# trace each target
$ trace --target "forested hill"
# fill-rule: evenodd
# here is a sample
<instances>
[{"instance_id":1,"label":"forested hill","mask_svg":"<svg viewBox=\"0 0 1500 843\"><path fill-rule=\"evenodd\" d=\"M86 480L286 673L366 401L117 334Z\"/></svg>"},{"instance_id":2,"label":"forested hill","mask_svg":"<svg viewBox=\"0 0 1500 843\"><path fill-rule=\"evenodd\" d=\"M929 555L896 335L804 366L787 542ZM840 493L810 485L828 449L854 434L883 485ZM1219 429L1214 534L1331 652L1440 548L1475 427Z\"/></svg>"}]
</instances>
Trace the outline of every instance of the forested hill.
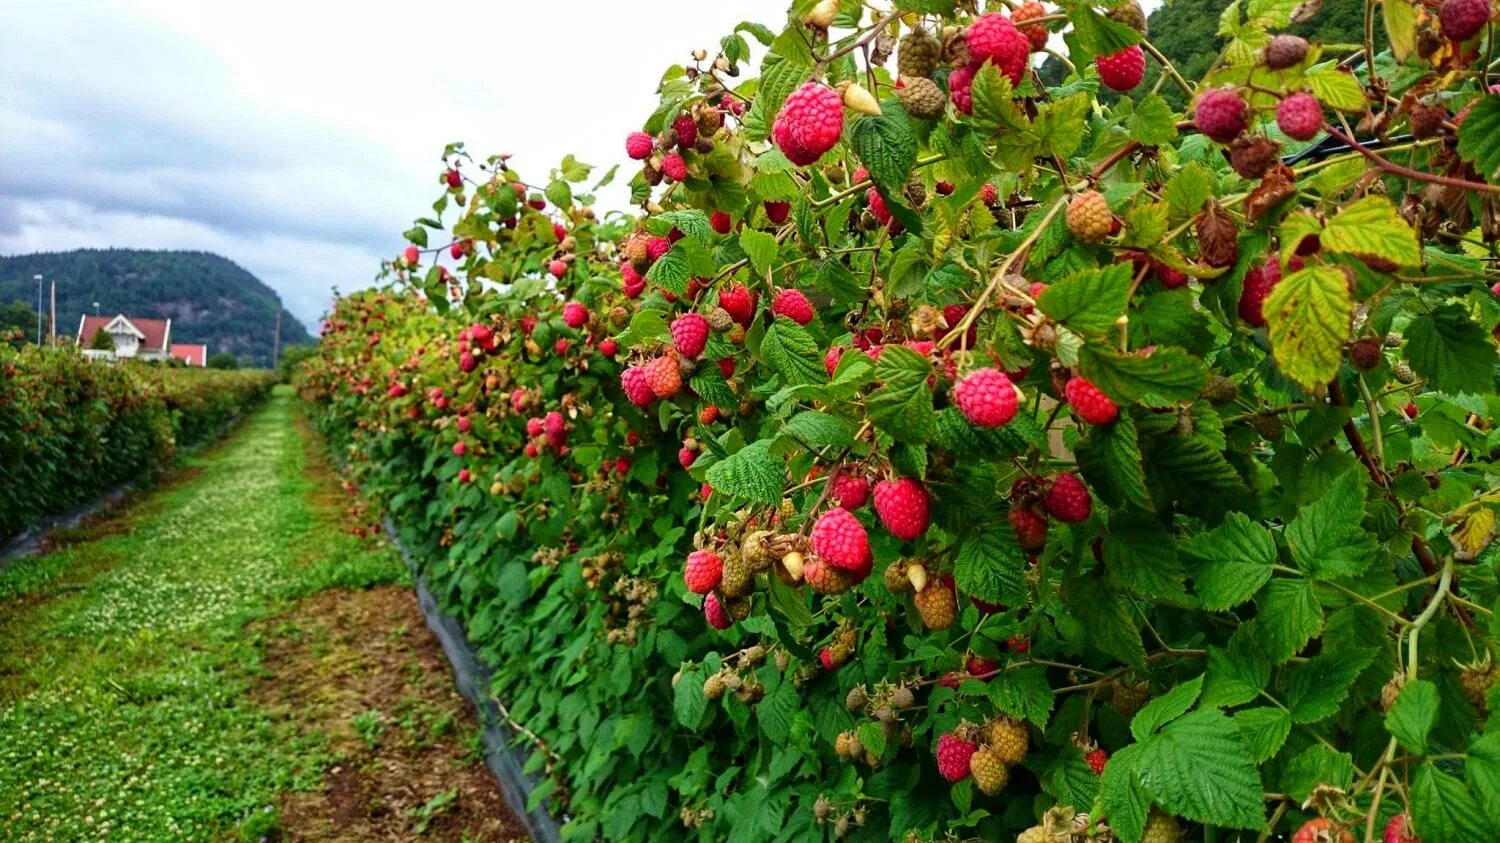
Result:
<instances>
[{"instance_id":1,"label":"forested hill","mask_svg":"<svg viewBox=\"0 0 1500 843\"><path fill-rule=\"evenodd\" d=\"M204 252L116 249L82 249L66 252L0 256L0 307L17 300L36 307L35 274L57 282L58 334L70 337L76 332L81 314L94 312L93 303L98 301L100 314L124 313L143 317L172 318L171 340L182 343L207 343L210 353L229 352L256 366L270 365L277 314L281 312L281 346L311 343L312 339L300 321L283 309L276 293L248 271L222 256Z\"/></svg>"}]
</instances>

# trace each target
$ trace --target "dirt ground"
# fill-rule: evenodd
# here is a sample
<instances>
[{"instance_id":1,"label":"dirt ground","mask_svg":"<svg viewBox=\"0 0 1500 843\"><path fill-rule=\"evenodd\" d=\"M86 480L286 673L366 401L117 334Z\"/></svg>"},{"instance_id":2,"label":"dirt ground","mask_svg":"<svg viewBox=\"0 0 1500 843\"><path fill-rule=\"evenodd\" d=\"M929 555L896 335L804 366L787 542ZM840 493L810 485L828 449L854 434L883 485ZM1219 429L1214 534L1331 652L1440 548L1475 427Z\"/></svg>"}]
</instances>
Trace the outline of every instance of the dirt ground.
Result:
<instances>
[{"instance_id":1,"label":"dirt ground","mask_svg":"<svg viewBox=\"0 0 1500 843\"><path fill-rule=\"evenodd\" d=\"M335 590L309 597L288 614L256 629L266 639L265 676L252 693L259 706L306 732L318 731L329 736L331 752L341 760L328 768L320 792L285 794L280 810L280 824L290 839L304 841L396 841L430 839L461 841L523 841L527 834L503 800L478 751L478 726L472 709L451 684L451 672L437 642L425 625L413 593L400 587L388 586L363 591Z\"/></svg>"}]
</instances>

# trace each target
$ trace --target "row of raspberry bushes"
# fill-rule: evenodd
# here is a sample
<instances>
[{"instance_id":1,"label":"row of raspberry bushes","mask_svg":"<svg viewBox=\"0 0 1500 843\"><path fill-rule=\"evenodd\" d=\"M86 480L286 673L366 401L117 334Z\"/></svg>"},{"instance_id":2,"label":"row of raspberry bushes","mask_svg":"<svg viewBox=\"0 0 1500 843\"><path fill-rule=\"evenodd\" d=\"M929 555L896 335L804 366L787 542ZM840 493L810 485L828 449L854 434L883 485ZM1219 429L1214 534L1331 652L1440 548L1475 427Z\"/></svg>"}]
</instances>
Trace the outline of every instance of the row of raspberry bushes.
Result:
<instances>
[{"instance_id":1,"label":"row of raspberry bushes","mask_svg":"<svg viewBox=\"0 0 1500 843\"><path fill-rule=\"evenodd\" d=\"M1495 274L1500 108L1483 75L1486 0L1372 6L1391 49L1325 47L1275 32L1316 9L1272 0L1225 12L1223 55L1202 81L1162 75L1191 96L1186 115L1140 85L1150 45L1134 2L1035 4L980 14L951 2L907 0L888 13L825 0L796 3L782 32L749 23L662 78L658 109L625 142L640 219L595 220L590 168L569 157L541 183L450 145L433 214L416 221L390 287L339 301L302 383L362 485L392 511L435 585L497 667L495 691L534 746L543 790L575 839L979 839L1168 841L1263 832L1314 839L1474 840L1500 831L1500 735L1494 730L1497 567ZM1063 29L1072 75L1047 88L1029 63ZM765 50L759 77L742 74L752 38Z\"/></svg>"},{"instance_id":2,"label":"row of raspberry bushes","mask_svg":"<svg viewBox=\"0 0 1500 843\"><path fill-rule=\"evenodd\" d=\"M47 516L64 512L126 482L146 482L169 463L180 448L205 441L236 417L265 400L274 381L269 372L203 370L132 364L113 366L89 361L75 349L24 346L20 350L0 346L0 478L0 538L12 536Z\"/></svg>"}]
</instances>

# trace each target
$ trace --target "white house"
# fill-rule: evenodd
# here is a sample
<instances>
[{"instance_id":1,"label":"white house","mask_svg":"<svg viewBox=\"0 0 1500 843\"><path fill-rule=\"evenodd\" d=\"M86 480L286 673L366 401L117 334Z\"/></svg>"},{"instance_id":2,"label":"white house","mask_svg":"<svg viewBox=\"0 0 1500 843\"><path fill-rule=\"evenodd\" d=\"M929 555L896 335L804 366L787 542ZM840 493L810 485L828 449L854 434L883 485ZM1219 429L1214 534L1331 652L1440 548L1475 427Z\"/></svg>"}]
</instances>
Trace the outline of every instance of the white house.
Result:
<instances>
[{"instance_id":1,"label":"white house","mask_svg":"<svg viewBox=\"0 0 1500 843\"><path fill-rule=\"evenodd\" d=\"M158 361L170 359L170 341L171 320L136 318L121 314L111 317L83 315L76 340L86 357L97 359L136 359L148 361ZM114 346L113 350L94 349L90 347L96 332L102 330L113 339Z\"/></svg>"}]
</instances>

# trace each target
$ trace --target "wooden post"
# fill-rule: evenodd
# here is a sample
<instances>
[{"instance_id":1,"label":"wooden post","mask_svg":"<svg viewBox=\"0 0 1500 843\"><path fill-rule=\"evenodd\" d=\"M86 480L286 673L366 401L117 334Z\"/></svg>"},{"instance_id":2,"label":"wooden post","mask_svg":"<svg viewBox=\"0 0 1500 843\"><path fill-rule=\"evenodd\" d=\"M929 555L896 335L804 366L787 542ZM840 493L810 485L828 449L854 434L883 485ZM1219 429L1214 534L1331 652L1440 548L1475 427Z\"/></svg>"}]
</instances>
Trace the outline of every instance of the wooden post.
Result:
<instances>
[{"instance_id":1,"label":"wooden post","mask_svg":"<svg viewBox=\"0 0 1500 843\"><path fill-rule=\"evenodd\" d=\"M51 280L50 301L49 340L49 344L55 344L56 336L56 282Z\"/></svg>"}]
</instances>

